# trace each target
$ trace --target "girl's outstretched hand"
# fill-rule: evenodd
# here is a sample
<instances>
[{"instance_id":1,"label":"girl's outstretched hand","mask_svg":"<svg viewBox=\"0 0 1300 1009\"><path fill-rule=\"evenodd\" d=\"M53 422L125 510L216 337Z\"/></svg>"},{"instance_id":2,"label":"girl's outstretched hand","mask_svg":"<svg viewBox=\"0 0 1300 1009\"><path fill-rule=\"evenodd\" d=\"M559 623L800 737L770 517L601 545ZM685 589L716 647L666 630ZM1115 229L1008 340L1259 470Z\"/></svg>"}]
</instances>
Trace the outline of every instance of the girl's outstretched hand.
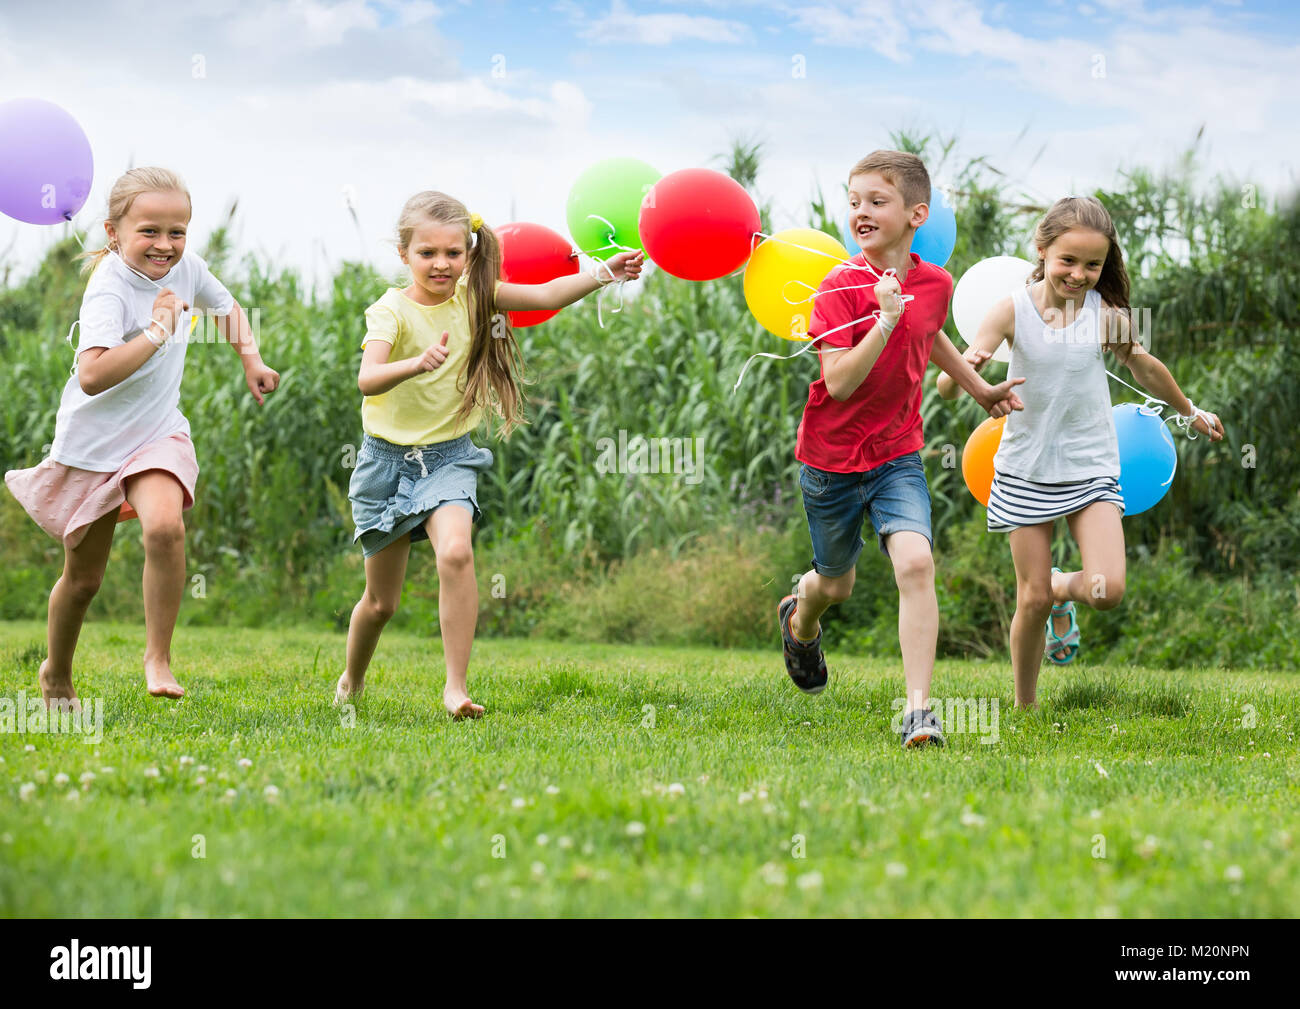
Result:
<instances>
[{"instance_id":1,"label":"girl's outstretched hand","mask_svg":"<svg viewBox=\"0 0 1300 1009\"><path fill-rule=\"evenodd\" d=\"M278 386L280 376L276 371L268 367L259 359L245 368L247 386L260 406L264 404L264 395L273 392Z\"/></svg>"},{"instance_id":2,"label":"girl's outstretched hand","mask_svg":"<svg viewBox=\"0 0 1300 1009\"><path fill-rule=\"evenodd\" d=\"M644 265L644 252L622 252L604 261L610 272L606 274L602 268L598 275L603 278L609 278L611 273L613 280L634 280L638 278Z\"/></svg>"},{"instance_id":3,"label":"girl's outstretched hand","mask_svg":"<svg viewBox=\"0 0 1300 1009\"><path fill-rule=\"evenodd\" d=\"M1215 414L1202 410L1198 410L1195 419L1190 426L1200 434L1208 434L1212 443L1224 439L1224 428L1219 418Z\"/></svg>"}]
</instances>

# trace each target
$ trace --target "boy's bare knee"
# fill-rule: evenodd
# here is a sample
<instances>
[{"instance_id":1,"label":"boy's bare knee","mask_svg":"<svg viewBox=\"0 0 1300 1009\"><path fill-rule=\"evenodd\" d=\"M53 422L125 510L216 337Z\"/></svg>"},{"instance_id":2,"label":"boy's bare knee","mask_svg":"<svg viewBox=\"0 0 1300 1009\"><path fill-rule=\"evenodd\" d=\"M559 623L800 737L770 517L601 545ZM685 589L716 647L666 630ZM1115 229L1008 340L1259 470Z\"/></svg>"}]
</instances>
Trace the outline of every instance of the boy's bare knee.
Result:
<instances>
[{"instance_id":1,"label":"boy's bare knee","mask_svg":"<svg viewBox=\"0 0 1300 1009\"><path fill-rule=\"evenodd\" d=\"M894 570L897 586L902 590L933 585L935 577L933 558L929 553L918 553L896 559L894 563Z\"/></svg>"},{"instance_id":2,"label":"boy's bare knee","mask_svg":"<svg viewBox=\"0 0 1300 1009\"><path fill-rule=\"evenodd\" d=\"M851 570L842 575L832 578L826 576L818 575L817 589L818 593L831 603L842 603L850 598L856 579L856 570Z\"/></svg>"}]
</instances>

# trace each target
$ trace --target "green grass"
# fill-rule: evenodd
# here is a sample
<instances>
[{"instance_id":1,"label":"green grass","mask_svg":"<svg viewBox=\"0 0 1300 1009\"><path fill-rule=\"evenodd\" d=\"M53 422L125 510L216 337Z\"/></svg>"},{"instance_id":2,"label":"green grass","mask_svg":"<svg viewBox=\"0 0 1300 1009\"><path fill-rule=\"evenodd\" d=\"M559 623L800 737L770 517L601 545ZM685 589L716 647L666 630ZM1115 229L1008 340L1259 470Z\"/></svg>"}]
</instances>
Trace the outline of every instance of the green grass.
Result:
<instances>
[{"instance_id":1,"label":"green grass","mask_svg":"<svg viewBox=\"0 0 1300 1009\"><path fill-rule=\"evenodd\" d=\"M438 640L392 631L383 640L352 728L328 702L344 649L341 634L185 628L177 635L176 666L189 692L181 704L147 698L138 666L143 628L90 623L83 634L77 685L84 700L104 700L103 740L95 746L66 735L0 733L0 913L6 916L583 915L1284 916L1300 905L1300 862L1293 856L1298 770L1292 731L1300 717L1300 680L1281 674L1107 668L1099 659L1043 671L1040 713L1013 712L1007 663L940 662L935 696L998 698L998 743L954 732L946 750L904 753L888 726L901 685L900 665L831 654L832 686L819 698L802 697L785 678L777 652L670 649L491 640L476 644L470 688L490 711L482 722L453 724L440 716L441 652ZM44 626L0 624L3 698L34 690ZM1242 728L1243 705L1254 706L1255 727ZM201 834L206 858L192 857Z\"/></svg>"}]
</instances>

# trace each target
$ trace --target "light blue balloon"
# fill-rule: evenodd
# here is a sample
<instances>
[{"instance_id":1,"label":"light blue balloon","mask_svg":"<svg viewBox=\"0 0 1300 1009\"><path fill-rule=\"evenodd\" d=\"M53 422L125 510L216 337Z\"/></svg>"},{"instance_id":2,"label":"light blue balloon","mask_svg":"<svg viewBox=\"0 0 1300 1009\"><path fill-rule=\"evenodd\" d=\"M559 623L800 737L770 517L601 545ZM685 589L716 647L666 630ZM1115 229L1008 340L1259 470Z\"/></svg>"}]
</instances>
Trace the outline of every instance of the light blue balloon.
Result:
<instances>
[{"instance_id":1,"label":"light blue balloon","mask_svg":"<svg viewBox=\"0 0 1300 1009\"><path fill-rule=\"evenodd\" d=\"M941 267L946 265L955 247L956 237L956 221L953 209L940 189L932 186L928 219L914 234L911 250L922 260ZM848 250L860 249L855 235L851 211L845 218L842 234L843 243Z\"/></svg>"},{"instance_id":2,"label":"light blue balloon","mask_svg":"<svg viewBox=\"0 0 1300 1009\"><path fill-rule=\"evenodd\" d=\"M957 232L955 214L946 197L937 187L932 187L928 219L916 232L910 249L922 260L941 267L946 265L954 250Z\"/></svg>"},{"instance_id":3,"label":"light blue balloon","mask_svg":"<svg viewBox=\"0 0 1300 1009\"><path fill-rule=\"evenodd\" d=\"M1177 455L1173 439L1166 425L1158 415L1133 403L1114 405L1113 412L1121 465L1120 492L1125 504L1125 517L1131 517L1152 508L1166 495L1172 483L1177 465Z\"/></svg>"}]
</instances>

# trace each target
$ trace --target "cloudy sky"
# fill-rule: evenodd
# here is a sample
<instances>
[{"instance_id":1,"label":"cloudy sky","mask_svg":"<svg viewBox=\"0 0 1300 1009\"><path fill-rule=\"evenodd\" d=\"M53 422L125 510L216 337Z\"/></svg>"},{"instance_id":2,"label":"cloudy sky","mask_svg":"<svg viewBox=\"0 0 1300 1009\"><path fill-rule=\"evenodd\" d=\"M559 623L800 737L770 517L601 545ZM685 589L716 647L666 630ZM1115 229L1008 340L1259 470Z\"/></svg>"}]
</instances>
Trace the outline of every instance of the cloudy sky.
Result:
<instances>
[{"instance_id":1,"label":"cloudy sky","mask_svg":"<svg viewBox=\"0 0 1300 1009\"><path fill-rule=\"evenodd\" d=\"M564 231L564 206L573 179L596 159L638 156L662 171L713 165L735 136L762 139L766 150L757 188L774 201L777 227L806 223L806 201L817 182L836 195L850 165L899 130L960 136L962 153L982 155L1040 201L1114 182L1123 167L1168 165L1204 125L1210 168L1276 195L1295 189L1299 130L1294 105L1300 84L1300 14L1286 2L1176 4L1098 0L1083 3L866 0L798 4L761 0L541 2L390 0L212 0L144 6L134 0L4 2L0 6L0 99L37 96L61 104L83 124L95 153L95 190L76 221L85 228L102 217L111 181L130 164L164 164L185 176L195 198L194 235L201 241L237 197L239 246L321 278L341 259L363 257L387 269L396 263L389 241L403 199L422 188L444 189L493 223L527 219ZM0 218L0 252L29 269L54 232ZM361 233L346 210L345 191L355 200Z\"/></svg>"}]
</instances>

